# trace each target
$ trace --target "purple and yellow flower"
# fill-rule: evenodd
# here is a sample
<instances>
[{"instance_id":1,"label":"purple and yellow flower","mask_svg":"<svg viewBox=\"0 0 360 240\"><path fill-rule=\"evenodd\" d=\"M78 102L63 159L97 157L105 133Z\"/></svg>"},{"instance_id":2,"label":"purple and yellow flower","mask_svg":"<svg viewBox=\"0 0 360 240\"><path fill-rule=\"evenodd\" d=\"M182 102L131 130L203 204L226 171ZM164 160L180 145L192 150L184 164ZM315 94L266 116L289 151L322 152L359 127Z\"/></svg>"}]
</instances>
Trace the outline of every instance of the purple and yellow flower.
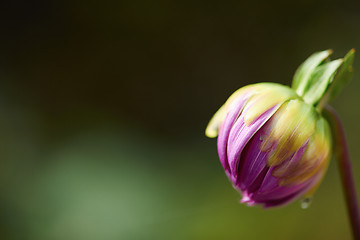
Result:
<instances>
[{"instance_id":1,"label":"purple and yellow flower","mask_svg":"<svg viewBox=\"0 0 360 240\"><path fill-rule=\"evenodd\" d=\"M321 114L321 109L319 105L324 94L319 94L307 83L311 83L318 88L319 82L314 85L314 80L310 78L311 74L302 74L300 67L301 81L295 89L275 83L262 83L246 86L233 93L223 106L219 109L211 120L206 130L206 136L211 137L218 137L217 144L220 161L234 187L242 193L242 202L250 206L261 205L267 208L284 205L300 197L306 199L312 196L319 185L327 169L332 152L331 131L328 123ZM325 64L321 62L330 55L330 51L324 51L321 58L316 59L317 64L308 64L303 67L315 72L314 76L324 81L325 76L328 85L324 85L325 91L333 80L336 72L342 65L344 61L336 60ZM314 62L314 58L309 60ZM311 80L306 81L306 77Z\"/></svg>"}]
</instances>

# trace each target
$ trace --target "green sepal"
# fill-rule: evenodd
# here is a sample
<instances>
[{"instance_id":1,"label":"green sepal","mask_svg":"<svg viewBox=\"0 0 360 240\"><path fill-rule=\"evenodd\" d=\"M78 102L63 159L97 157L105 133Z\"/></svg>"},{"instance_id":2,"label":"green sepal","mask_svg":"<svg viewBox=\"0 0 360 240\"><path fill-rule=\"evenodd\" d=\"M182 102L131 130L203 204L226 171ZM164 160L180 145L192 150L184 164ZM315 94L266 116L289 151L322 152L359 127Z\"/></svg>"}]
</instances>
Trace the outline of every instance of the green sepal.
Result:
<instances>
[{"instance_id":1,"label":"green sepal","mask_svg":"<svg viewBox=\"0 0 360 240\"><path fill-rule=\"evenodd\" d=\"M309 87L310 82L312 74L313 74L317 67L325 62L329 57L332 53L332 50L328 50L319 52L313 54L300 65L295 74L293 80L292 84L292 88L296 91L299 96L303 96Z\"/></svg>"},{"instance_id":2,"label":"green sepal","mask_svg":"<svg viewBox=\"0 0 360 240\"><path fill-rule=\"evenodd\" d=\"M346 55L343 60L343 63L341 67L335 76L329 88L324 97L324 101L328 102L333 100L336 96L337 97L344 87L349 83L352 78L353 74L353 65L355 54L355 49L351 49Z\"/></svg>"},{"instance_id":3,"label":"green sepal","mask_svg":"<svg viewBox=\"0 0 360 240\"><path fill-rule=\"evenodd\" d=\"M337 72L342 65L343 63L343 59L340 59L329 62L317 67L313 73L310 78L309 84L309 88L306 91L303 96L303 98L305 102L310 104L315 105L320 101L325 94L333 80Z\"/></svg>"}]
</instances>

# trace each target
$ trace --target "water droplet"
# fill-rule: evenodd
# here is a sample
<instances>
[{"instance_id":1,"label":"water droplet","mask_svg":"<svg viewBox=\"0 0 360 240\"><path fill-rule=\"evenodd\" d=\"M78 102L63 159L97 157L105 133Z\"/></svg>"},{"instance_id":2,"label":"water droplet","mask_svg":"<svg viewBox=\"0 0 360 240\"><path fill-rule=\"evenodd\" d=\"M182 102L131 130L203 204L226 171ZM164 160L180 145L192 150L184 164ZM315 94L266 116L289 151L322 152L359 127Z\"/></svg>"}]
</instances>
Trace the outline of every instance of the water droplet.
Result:
<instances>
[{"instance_id":1,"label":"water droplet","mask_svg":"<svg viewBox=\"0 0 360 240\"><path fill-rule=\"evenodd\" d=\"M310 206L312 199L312 197L306 197L308 198L304 198L301 202L301 207L302 209L306 209Z\"/></svg>"}]
</instances>

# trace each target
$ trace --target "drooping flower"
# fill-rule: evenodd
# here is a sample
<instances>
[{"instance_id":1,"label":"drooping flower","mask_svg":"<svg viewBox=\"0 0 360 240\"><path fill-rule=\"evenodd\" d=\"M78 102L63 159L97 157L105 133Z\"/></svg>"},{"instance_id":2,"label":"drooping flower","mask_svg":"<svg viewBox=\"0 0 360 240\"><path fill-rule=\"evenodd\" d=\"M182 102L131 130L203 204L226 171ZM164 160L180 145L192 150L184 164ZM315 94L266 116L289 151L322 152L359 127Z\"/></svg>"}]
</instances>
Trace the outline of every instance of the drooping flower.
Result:
<instances>
[{"instance_id":1,"label":"drooping flower","mask_svg":"<svg viewBox=\"0 0 360 240\"><path fill-rule=\"evenodd\" d=\"M324 99L328 100L334 96L339 87L334 88L333 85L342 86L336 79L348 79L354 52L349 53L344 59L326 62L331 52L325 51L313 55L300 67L294 77L293 88L274 83L262 83L246 86L236 91L217 112L210 122L206 130L206 135L210 137L218 137L217 145L220 161L234 187L242 193L242 202L250 206L259 205L266 207L272 207L286 204L300 197L306 198L311 196L320 183L326 171L331 155L331 134L329 125L321 114L321 109L324 103Z\"/></svg>"}]
</instances>

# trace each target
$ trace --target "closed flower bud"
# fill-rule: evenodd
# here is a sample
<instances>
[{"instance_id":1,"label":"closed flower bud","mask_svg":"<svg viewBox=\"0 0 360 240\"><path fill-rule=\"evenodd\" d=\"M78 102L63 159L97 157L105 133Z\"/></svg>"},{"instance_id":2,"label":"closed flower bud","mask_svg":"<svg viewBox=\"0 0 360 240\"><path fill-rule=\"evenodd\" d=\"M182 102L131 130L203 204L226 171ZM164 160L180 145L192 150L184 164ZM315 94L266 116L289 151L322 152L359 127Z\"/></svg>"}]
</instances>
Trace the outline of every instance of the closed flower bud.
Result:
<instances>
[{"instance_id":1,"label":"closed flower bud","mask_svg":"<svg viewBox=\"0 0 360 240\"><path fill-rule=\"evenodd\" d=\"M305 91L299 95L299 90L275 83L259 83L241 88L234 93L218 111L211 120L206 130L206 134L209 138L218 136L217 145L220 161L234 187L242 193L242 202L250 206L259 205L266 207L272 207L284 205L300 197L309 198L319 185L327 169L331 153L331 131L328 123L321 114L321 110L317 106L325 92L318 94L318 97ZM334 74L327 76L334 78L336 71L340 68L342 61L336 60L327 65L333 68ZM312 89L309 86L303 89ZM327 51L327 56L331 53ZM316 76L320 74L316 71Z\"/></svg>"}]
</instances>

